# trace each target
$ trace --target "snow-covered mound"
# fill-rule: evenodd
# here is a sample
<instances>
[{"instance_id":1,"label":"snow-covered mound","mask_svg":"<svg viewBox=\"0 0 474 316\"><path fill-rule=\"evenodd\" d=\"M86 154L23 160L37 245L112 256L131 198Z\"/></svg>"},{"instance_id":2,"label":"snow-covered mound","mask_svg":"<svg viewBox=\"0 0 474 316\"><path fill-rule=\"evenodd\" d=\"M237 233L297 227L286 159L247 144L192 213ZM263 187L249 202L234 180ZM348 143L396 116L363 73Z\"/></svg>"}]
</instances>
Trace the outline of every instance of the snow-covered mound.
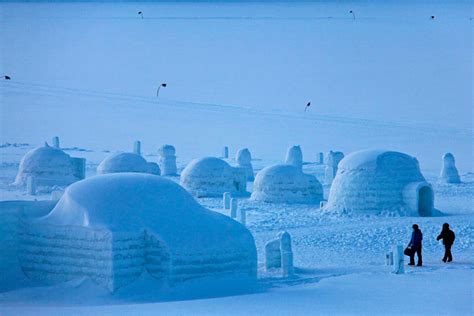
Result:
<instances>
[{"instance_id":1,"label":"snow-covered mound","mask_svg":"<svg viewBox=\"0 0 474 316\"><path fill-rule=\"evenodd\" d=\"M140 155L133 153L120 153L109 156L101 162L97 168L97 174L119 173L126 172L148 173L158 175L160 175L160 169L158 164L152 162L148 162Z\"/></svg>"},{"instance_id":2,"label":"snow-covered mound","mask_svg":"<svg viewBox=\"0 0 474 316\"><path fill-rule=\"evenodd\" d=\"M251 198L259 201L277 203L286 203L290 204L294 203L309 204L319 203L323 198L323 189L321 183L312 175L305 174L296 167L292 165L283 164L280 164L267 167L258 172L255 179L253 191Z\"/></svg>"},{"instance_id":3,"label":"snow-covered mound","mask_svg":"<svg viewBox=\"0 0 474 316\"><path fill-rule=\"evenodd\" d=\"M45 144L45 146L35 148L25 154L20 163L18 173L15 180L14 185L25 185L27 181L28 177L33 177L37 183L44 184L50 186L58 185L63 187L81 179L81 175L77 173L75 165L74 159L60 149L51 147Z\"/></svg>"},{"instance_id":4,"label":"snow-covered mound","mask_svg":"<svg viewBox=\"0 0 474 316\"><path fill-rule=\"evenodd\" d=\"M254 181L254 174L253 167L251 161L252 160L250 151L246 148L243 148L238 151L236 155L236 160L238 164L238 166L245 169L247 181Z\"/></svg>"},{"instance_id":5,"label":"snow-covered mound","mask_svg":"<svg viewBox=\"0 0 474 316\"><path fill-rule=\"evenodd\" d=\"M394 151L372 150L365 150L352 153L343 159L339 164L337 173L330 190L328 201L324 210L346 213L395 214L399 215L428 216L433 215L434 195L431 185L427 182L421 173L417 159L406 154Z\"/></svg>"},{"instance_id":6,"label":"snow-covered mound","mask_svg":"<svg viewBox=\"0 0 474 316\"><path fill-rule=\"evenodd\" d=\"M205 157L205 158L192 160L181 173L181 185L194 195L198 197L219 197L225 192L230 192L235 195L246 194L246 173L245 169L238 167L231 167L228 163L221 159L213 157Z\"/></svg>"},{"instance_id":7,"label":"snow-covered mound","mask_svg":"<svg viewBox=\"0 0 474 316\"><path fill-rule=\"evenodd\" d=\"M92 177L70 186L56 206L48 215L27 223L21 228L19 257L23 271L32 279L51 282L61 282L77 278L87 277L113 291L134 281L146 270L153 278L160 280L162 285L174 285L190 279L201 279L203 288L208 285L206 281L224 280L228 287L256 280L257 258L253 236L244 226L228 217L208 210L198 204L190 194L173 181L153 175L134 173L119 173Z\"/></svg>"},{"instance_id":8,"label":"snow-covered mound","mask_svg":"<svg viewBox=\"0 0 474 316\"><path fill-rule=\"evenodd\" d=\"M440 182L451 183L457 184L461 182L459 174L455 164L455 160L454 155L450 153L446 153L443 157L443 164L439 179Z\"/></svg>"}]
</instances>

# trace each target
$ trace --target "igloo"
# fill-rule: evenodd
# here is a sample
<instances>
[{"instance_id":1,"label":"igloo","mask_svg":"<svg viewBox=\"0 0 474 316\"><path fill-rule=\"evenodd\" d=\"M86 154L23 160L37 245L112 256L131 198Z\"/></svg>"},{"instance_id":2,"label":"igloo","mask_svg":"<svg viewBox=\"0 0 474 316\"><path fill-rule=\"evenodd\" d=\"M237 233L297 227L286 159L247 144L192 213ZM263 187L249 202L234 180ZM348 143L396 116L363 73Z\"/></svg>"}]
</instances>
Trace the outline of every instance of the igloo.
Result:
<instances>
[{"instance_id":1,"label":"igloo","mask_svg":"<svg viewBox=\"0 0 474 316\"><path fill-rule=\"evenodd\" d=\"M231 288L244 284L252 283L256 280L257 262L255 242L250 232L241 224L224 215L206 209L196 202L188 192L171 180L154 175L135 173L117 173L97 176L78 182L68 187L60 201L48 215L26 222L20 227L19 258L22 269L30 279L52 283L63 282L78 278L88 278L112 292L131 283L145 272L166 289L189 280L196 280L205 288L210 289L218 284Z\"/></svg>"},{"instance_id":2,"label":"igloo","mask_svg":"<svg viewBox=\"0 0 474 316\"><path fill-rule=\"evenodd\" d=\"M221 159L212 157L204 157L206 158L196 159L190 162L182 172L180 180L182 186L188 190L192 194L197 197L221 197L224 192L229 192L233 195L244 195L248 194L246 190L246 184L247 182L245 169L238 167L231 167L228 163Z\"/></svg>"},{"instance_id":3,"label":"igloo","mask_svg":"<svg viewBox=\"0 0 474 316\"><path fill-rule=\"evenodd\" d=\"M109 156L101 162L97 168L97 174L120 173L126 172L147 173L158 175L160 175L160 169L158 164L152 162L148 162L140 155L133 153L120 153Z\"/></svg>"},{"instance_id":4,"label":"igloo","mask_svg":"<svg viewBox=\"0 0 474 316\"><path fill-rule=\"evenodd\" d=\"M325 171L325 183L329 185L333 183L332 182L337 173L339 162L344 158L344 154L342 152L336 151L335 152L331 150L327 154L326 158Z\"/></svg>"},{"instance_id":5,"label":"igloo","mask_svg":"<svg viewBox=\"0 0 474 316\"><path fill-rule=\"evenodd\" d=\"M451 183L452 183L456 184L461 183L460 177L457 169L455 165L455 160L454 155L450 153L446 153L443 157L443 164L439 179L440 182Z\"/></svg>"},{"instance_id":6,"label":"igloo","mask_svg":"<svg viewBox=\"0 0 474 316\"><path fill-rule=\"evenodd\" d=\"M431 185L425 179L421 173L417 159L406 154L394 151L372 150L364 150L352 153L343 159L339 164L337 173L329 192L328 201L324 207L325 210L343 213L364 214L388 214L418 216L429 216L433 214L434 200L434 195Z\"/></svg>"},{"instance_id":7,"label":"igloo","mask_svg":"<svg viewBox=\"0 0 474 316\"><path fill-rule=\"evenodd\" d=\"M258 201L276 203L286 203L291 204L295 203L308 204L318 204L323 198L323 189L321 184L316 177L304 173L295 166L284 164L279 164L267 167L258 172L255 179L253 190L251 198Z\"/></svg>"},{"instance_id":8,"label":"igloo","mask_svg":"<svg viewBox=\"0 0 474 316\"><path fill-rule=\"evenodd\" d=\"M161 175L166 176L176 176L177 174L176 155L176 151L173 145L164 145L158 150L159 156L159 164L161 171Z\"/></svg>"},{"instance_id":9,"label":"igloo","mask_svg":"<svg viewBox=\"0 0 474 316\"><path fill-rule=\"evenodd\" d=\"M244 148L239 150L237 154L236 159L238 166L245 169L247 181L254 181L254 176L253 167L251 161L251 155L250 151L246 148Z\"/></svg>"},{"instance_id":10,"label":"igloo","mask_svg":"<svg viewBox=\"0 0 474 316\"><path fill-rule=\"evenodd\" d=\"M13 184L20 186L25 186L29 178L33 179L36 185L48 187L59 186L66 186L85 177L85 159L81 158L74 158L67 154L59 148L50 147L46 142L44 146L35 148L25 154L20 163L18 172L15 180Z\"/></svg>"},{"instance_id":11,"label":"igloo","mask_svg":"<svg viewBox=\"0 0 474 316\"><path fill-rule=\"evenodd\" d=\"M302 170L303 160L303 156L302 151L300 146L292 146L288 148L285 160L285 163L294 166L300 170Z\"/></svg>"}]
</instances>

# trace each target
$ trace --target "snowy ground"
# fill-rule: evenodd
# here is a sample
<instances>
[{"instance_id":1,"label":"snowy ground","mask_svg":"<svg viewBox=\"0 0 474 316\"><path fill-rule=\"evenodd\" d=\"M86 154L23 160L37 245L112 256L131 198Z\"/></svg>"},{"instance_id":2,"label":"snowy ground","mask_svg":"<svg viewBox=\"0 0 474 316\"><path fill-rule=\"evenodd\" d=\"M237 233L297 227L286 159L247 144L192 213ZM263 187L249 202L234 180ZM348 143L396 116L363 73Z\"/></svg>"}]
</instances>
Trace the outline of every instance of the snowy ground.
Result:
<instances>
[{"instance_id":1,"label":"snowy ground","mask_svg":"<svg viewBox=\"0 0 474 316\"><path fill-rule=\"evenodd\" d=\"M20 158L28 150L57 134L69 155L87 158L87 175L93 175L99 162L110 153L131 150L134 140L141 139L146 160L155 161L158 147L165 143L176 145L180 170L193 158L219 154L223 145L230 145L231 155L244 146L251 150L257 170L283 159L287 146L301 144L307 163L303 170L322 178L322 167L314 163L318 152L333 149L347 153L359 149L379 147L407 152L418 158L424 175L435 187L435 207L446 215L430 218L391 217L347 217L322 215L316 207L263 204L241 199L240 206L247 209L248 225L256 240L259 257L259 284L254 294L180 301L157 298L146 279L136 284L149 289L145 295L135 295L133 286L111 295L87 281L53 287L34 287L11 263L9 271L1 271L0 315L77 314L213 314L217 315L238 314L302 315L313 314L390 314L465 315L474 314L474 174L472 148L472 9L469 3L438 2L430 4L315 3L295 4L117 4L0 4L0 71L14 78L0 83L0 199L49 199L48 195L31 197L8 186L14 179ZM412 223L418 223L424 234L424 268L407 268L406 275L392 275L384 264L384 253L395 243L407 244ZM263 245L283 229L292 234L297 276L286 280L263 270ZM436 184L443 152L454 152L463 182L460 186ZM443 222L449 222L457 235L452 265L441 264L443 246L434 240ZM220 212L220 199L200 199L201 203ZM157 83L168 82L158 102L154 96ZM309 99L315 105L307 113L302 110ZM136 19L137 10L144 11L146 19ZM351 8L358 14L355 21L347 13Z\"/></svg>"}]
</instances>

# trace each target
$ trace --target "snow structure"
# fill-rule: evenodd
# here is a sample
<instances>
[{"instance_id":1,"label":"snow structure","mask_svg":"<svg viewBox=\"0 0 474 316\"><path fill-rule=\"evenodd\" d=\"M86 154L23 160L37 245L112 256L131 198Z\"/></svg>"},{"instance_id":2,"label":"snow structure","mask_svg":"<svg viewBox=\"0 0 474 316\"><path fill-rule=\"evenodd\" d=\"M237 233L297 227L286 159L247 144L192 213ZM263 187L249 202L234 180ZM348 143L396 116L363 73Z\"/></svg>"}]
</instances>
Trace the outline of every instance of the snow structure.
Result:
<instances>
[{"instance_id":1,"label":"snow structure","mask_svg":"<svg viewBox=\"0 0 474 316\"><path fill-rule=\"evenodd\" d=\"M325 172L325 183L329 185L331 184L333 180L337 173L339 162L344 158L344 154L343 153L338 151L334 152L332 150L327 153L326 159Z\"/></svg>"},{"instance_id":2,"label":"snow structure","mask_svg":"<svg viewBox=\"0 0 474 316\"><path fill-rule=\"evenodd\" d=\"M141 155L141 142L139 141L135 141L134 144L133 153L138 154L136 155Z\"/></svg>"},{"instance_id":3,"label":"snow structure","mask_svg":"<svg viewBox=\"0 0 474 316\"><path fill-rule=\"evenodd\" d=\"M276 239L270 241L266 243L265 248L265 267L267 270L275 268L282 268L282 272L283 276L288 276L292 274L294 269L293 264L293 255L291 243L291 237L289 233L285 231L278 234Z\"/></svg>"},{"instance_id":4,"label":"snow structure","mask_svg":"<svg viewBox=\"0 0 474 316\"><path fill-rule=\"evenodd\" d=\"M387 214L415 216L429 216L433 215L434 195L431 185L425 179L421 173L417 159L406 154L394 151L374 150L365 150L352 153L343 159L339 164L338 171L329 192L328 202L324 205L324 210L342 213L367 214Z\"/></svg>"},{"instance_id":5,"label":"snow structure","mask_svg":"<svg viewBox=\"0 0 474 316\"><path fill-rule=\"evenodd\" d=\"M246 172L247 181L254 181L254 176L253 167L251 161L251 155L250 151L246 148L244 148L239 150L237 154L236 159L238 166L244 168Z\"/></svg>"},{"instance_id":6,"label":"snow structure","mask_svg":"<svg viewBox=\"0 0 474 316\"><path fill-rule=\"evenodd\" d=\"M226 192L230 192L232 196L247 195L246 186L247 182L245 169L238 167L231 167L228 163L221 159L213 157L204 157L206 158L196 159L190 162L182 172L180 180L181 185L185 188L192 194L197 197L221 197Z\"/></svg>"},{"instance_id":7,"label":"snow structure","mask_svg":"<svg viewBox=\"0 0 474 316\"><path fill-rule=\"evenodd\" d=\"M46 142L44 146L35 148L25 154L20 163L18 172L14 184L20 186L26 186L28 181L34 182L34 186L48 187L51 188L55 186L66 186L85 177L85 159L81 158L73 158L60 149L52 147L51 148Z\"/></svg>"},{"instance_id":8,"label":"snow structure","mask_svg":"<svg viewBox=\"0 0 474 316\"><path fill-rule=\"evenodd\" d=\"M312 175L304 174L301 170L294 166L286 164L277 164L263 169L257 173L251 198L258 201L277 203L286 203L291 204L295 203L308 204L318 204L323 198L323 189L321 183Z\"/></svg>"},{"instance_id":9,"label":"snow structure","mask_svg":"<svg viewBox=\"0 0 474 316\"><path fill-rule=\"evenodd\" d=\"M461 183L460 177L457 169L455 165L455 159L452 153L446 153L443 157L443 164L439 179L440 182L449 183Z\"/></svg>"},{"instance_id":10,"label":"snow structure","mask_svg":"<svg viewBox=\"0 0 474 316\"><path fill-rule=\"evenodd\" d=\"M140 155L133 153L120 153L109 156L101 162L97 168L97 174L120 173L126 172L147 173L156 175L160 175L160 169L158 164L152 162L148 162Z\"/></svg>"},{"instance_id":11,"label":"snow structure","mask_svg":"<svg viewBox=\"0 0 474 316\"><path fill-rule=\"evenodd\" d=\"M250 285L256 281L257 259L255 243L252 235L243 225L224 215L206 209L196 202L192 196L176 183L168 179L154 175L135 173L123 173L95 176L71 185L51 212L45 216L28 221L20 227L19 260L23 271L30 279L50 283L57 283L79 278L88 278L112 292L133 282L145 272L158 282L164 291L175 285L185 285L184 281L198 280L203 287L210 289L215 286L230 288Z\"/></svg>"},{"instance_id":12,"label":"snow structure","mask_svg":"<svg viewBox=\"0 0 474 316\"><path fill-rule=\"evenodd\" d=\"M286 154L285 163L294 166L300 170L302 170L303 160L303 156L302 151L300 146L291 146L293 147L289 147Z\"/></svg>"},{"instance_id":13,"label":"snow structure","mask_svg":"<svg viewBox=\"0 0 474 316\"><path fill-rule=\"evenodd\" d=\"M161 171L161 175L166 176L176 176L177 174L176 155L176 151L174 146L170 145L164 145L158 150L159 156L159 164Z\"/></svg>"}]
</instances>

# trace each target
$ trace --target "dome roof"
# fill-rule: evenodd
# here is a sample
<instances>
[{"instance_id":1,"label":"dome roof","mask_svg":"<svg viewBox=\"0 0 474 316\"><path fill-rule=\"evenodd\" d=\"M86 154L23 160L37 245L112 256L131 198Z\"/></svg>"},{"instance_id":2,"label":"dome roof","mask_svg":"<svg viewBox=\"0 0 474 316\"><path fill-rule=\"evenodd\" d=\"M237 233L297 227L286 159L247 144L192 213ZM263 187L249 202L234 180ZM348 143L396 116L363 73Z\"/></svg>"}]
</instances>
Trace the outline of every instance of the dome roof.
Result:
<instances>
[{"instance_id":1,"label":"dome roof","mask_svg":"<svg viewBox=\"0 0 474 316\"><path fill-rule=\"evenodd\" d=\"M257 173L254 184L254 190L252 194L253 199L267 202L284 203L317 203L323 199L323 191L322 186L314 176L306 174L301 171L295 166L286 164L277 164L263 169Z\"/></svg>"},{"instance_id":2,"label":"dome roof","mask_svg":"<svg viewBox=\"0 0 474 316\"><path fill-rule=\"evenodd\" d=\"M337 173L331 186L327 203L324 209L341 212L369 213L376 214L387 212L403 215L418 215L416 202L419 197L418 192L421 188L426 187L431 191L431 187L421 173L417 159L401 152L378 150L362 150L350 154L340 161Z\"/></svg>"},{"instance_id":3,"label":"dome roof","mask_svg":"<svg viewBox=\"0 0 474 316\"><path fill-rule=\"evenodd\" d=\"M146 160L140 155L133 153L119 153L110 156L106 158L101 162L97 168L97 173L100 174L115 173L126 172L130 172L147 173L149 170L149 166Z\"/></svg>"},{"instance_id":4,"label":"dome roof","mask_svg":"<svg viewBox=\"0 0 474 316\"><path fill-rule=\"evenodd\" d=\"M71 157L62 150L45 145L45 146L35 148L26 153L22 159L19 166L19 171L14 184L20 184L24 182L28 176L42 177L50 179L62 179L71 182L75 180L73 167Z\"/></svg>"},{"instance_id":5,"label":"dome roof","mask_svg":"<svg viewBox=\"0 0 474 316\"><path fill-rule=\"evenodd\" d=\"M213 157L203 157L205 158L195 159L189 163L183 171L181 176L185 178L190 177L212 177L213 175L217 175L228 174L230 177L232 174L232 167L228 163L221 159Z\"/></svg>"},{"instance_id":6,"label":"dome roof","mask_svg":"<svg viewBox=\"0 0 474 316\"><path fill-rule=\"evenodd\" d=\"M193 244L201 242L226 243L222 234L232 232L238 236L243 233L247 239L252 238L245 227L226 216L208 210L198 204L190 194L174 181L158 176L141 173L116 173L96 176L77 182L67 188L64 194L54 209L46 216L38 220L44 224L66 226L80 226L95 229L106 229L111 231L136 233L146 230L159 236L168 246L189 248ZM195 235L200 235L199 240L195 240ZM229 238L229 242L236 242Z\"/></svg>"},{"instance_id":7,"label":"dome roof","mask_svg":"<svg viewBox=\"0 0 474 316\"><path fill-rule=\"evenodd\" d=\"M357 151L350 154L340 161L337 169L344 170L365 170L386 169L396 165L411 169L419 169L417 159L401 152L381 150L360 150L362 151Z\"/></svg>"}]
</instances>

